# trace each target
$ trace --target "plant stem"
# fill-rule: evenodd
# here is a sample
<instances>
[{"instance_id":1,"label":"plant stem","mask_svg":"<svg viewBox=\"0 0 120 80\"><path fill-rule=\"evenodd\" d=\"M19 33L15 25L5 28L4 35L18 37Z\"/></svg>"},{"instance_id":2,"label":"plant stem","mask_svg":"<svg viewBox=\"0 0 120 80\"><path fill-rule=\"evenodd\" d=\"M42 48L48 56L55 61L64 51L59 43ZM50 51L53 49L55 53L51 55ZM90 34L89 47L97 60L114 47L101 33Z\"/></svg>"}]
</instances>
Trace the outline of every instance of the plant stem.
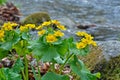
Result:
<instances>
[{"instance_id":1,"label":"plant stem","mask_svg":"<svg viewBox=\"0 0 120 80\"><path fill-rule=\"evenodd\" d=\"M65 62L61 67L60 70L60 74L61 74L63 69L65 65L71 57L72 57L73 53L69 55Z\"/></svg>"},{"instance_id":2,"label":"plant stem","mask_svg":"<svg viewBox=\"0 0 120 80\"><path fill-rule=\"evenodd\" d=\"M37 61L38 73L39 80L41 80L41 76L39 67L38 60Z\"/></svg>"},{"instance_id":3,"label":"plant stem","mask_svg":"<svg viewBox=\"0 0 120 80\"><path fill-rule=\"evenodd\" d=\"M25 62L25 70L26 80L28 80L28 62L26 56L27 55L24 56Z\"/></svg>"},{"instance_id":4,"label":"plant stem","mask_svg":"<svg viewBox=\"0 0 120 80\"><path fill-rule=\"evenodd\" d=\"M21 72L22 71L23 80L26 80L25 73L24 75L24 70L22 68Z\"/></svg>"}]
</instances>

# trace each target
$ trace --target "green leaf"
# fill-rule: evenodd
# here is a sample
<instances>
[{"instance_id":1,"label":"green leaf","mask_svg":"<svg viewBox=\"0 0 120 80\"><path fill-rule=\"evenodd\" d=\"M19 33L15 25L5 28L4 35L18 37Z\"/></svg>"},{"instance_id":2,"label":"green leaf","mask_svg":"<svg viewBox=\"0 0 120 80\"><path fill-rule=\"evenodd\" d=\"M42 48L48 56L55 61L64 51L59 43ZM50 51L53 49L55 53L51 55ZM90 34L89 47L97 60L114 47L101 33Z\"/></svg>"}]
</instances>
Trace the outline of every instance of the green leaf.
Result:
<instances>
[{"instance_id":1,"label":"green leaf","mask_svg":"<svg viewBox=\"0 0 120 80\"><path fill-rule=\"evenodd\" d=\"M1 43L1 46L0 47L6 50L11 50L13 45L17 43L20 39L19 34L13 31L9 31L11 32L6 32L6 34L5 39L6 37L5 42Z\"/></svg>"},{"instance_id":2,"label":"green leaf","mask_svg":"<svg viewBox=\"0 0 120 80\"><path fill-rule=\"evenodd\" d=\"M56 74L52 72L49 72L47 73L43 76L41 80L70 80L68 76L64 75L62 75Z\"/></svg>"},{"instance_id":3,"label":"green leaf","mask_svg":"<svg viewBox=\"0 0 120 80\"><path fill-rule=\"evenodd\" d=\"M48 62L53 60L55 58L59 56L59 55L56 50L56 48L52 46L47 46L49 47L46 47L44 51L41 52L43 52L42 55L41 60L44 61L48 61Z\"/></svg>"},{"instance_id":4,"label":"green leaf","mask_svg":"<svg viewBox=\"0 0 120 80\"><path fill-rule=\"evenodd\" d=\"M57 57L53 59L59 64L62 64L66 61L64 60L61 58L60 57L60 56Z\"/></svg>"},{"instance_id":5,"label":"green leaf","mask_svg":"<svg viewBox=\"0 0 120 80\"><path fill-rule=\"evenodd\" d=\"M62 43L62 44L55 46L57 51L61 56L62 57L64 57L66 54L68 50L67 40L64 40Z\"/></svg>"},{"instance_id":6,"label":"green leaf","mask_svg":"<svg viewBox=\"0 0 120 80\"><path fill-rule=\"evenodd\" d=\"M29 53L28 45L29 45L28 41L26 40L22 40L20 41L13 46L13 47L20 56L22 56Z\"/></svg>"},{"instance_id":7,"label":"green leaf","mask_svg":"<svg viewBox=\"0 0 120 80\"><path fill-rule=\"evenodd\" d=\"M1 48L0 49L0 59L1 59L7 56L9 52L10 51L5 50Z\"/></svg>"},{"instance_id":8,"label":"green leaf","mask_svg":"<svg viewBox=\"0 0 120 80\"><path fill-rule=\"evenodd\" d=\"M12 48L12 42L5 42L1 45L1 49L2 48L5 50L11 50Z\"/></svg>"},{"instance_id":9,"label":"green leaf","mask_svg":"<svg viewBox=\"0 0 120 80\"><path fill-rule=\"evenodd\" d=\"M39 80L38 76L37 75L33 66L31 65L32 70L35 80Z\"/></svg>"},{"instance_id":10,"label":"green leaf","mask_svg":"<svg viewBox=\"0 0 120 80\"><path fill-rule=\"evenodd\" d=\"M11 40L13 44L17 44L15 43L19 42L20 38L19 34L15 32L14 33L13 38Z\"/></svg>"},{"instance_id":11,"label":"green leaf","mask_svg":"<svg viewBox=\"0 0 120 80\"><path fill-rule=\"evenodd\" d=\"M80 77L80 80L96 80L97 78L98 77L94 74L90 73L91 72L87 69L86 68L84 64L81 60L78 60L77 56L74 56L74 60L72 62L71 60L70 66L71 70L75 73Z\"/></svg>"},{"instance_id":12,"label":"green leaf","mask_svg":"<svg viewBox=\"0 0 120 80\"><path fill-rule=\"evenodd\" d=\"M30 36L27 32L23 32L22 34L22 38L26 40L29 40Z\"/></svg>"},{"instance_id":13,"label":"green leaf","mask_svg":"<svg viewBox=\"0 0 120 80\"><path fill-rule=\"evenodd\" d=\"M7 2L7 0L0 0L0 5L1 5Z\"/></svg>"},{"instance_id":14,"label":"green leaf","mask_svg":"<svg viewBox=\"0 0 120 80\"><path fill-rule=\"evenodd\" d=\"M18 58L14 65L12 69L14 71L12 72L19 73L22 71L20 70L24 68L23 61L19 58Z\"/></svg>"},{"instance_id":15,"label":"green leaf","mask_svg":"<svg viewBox=\"0 0 120 80\"><path fill-rule=\"evenodd\" d=\"M22 80L22 79L21 75L12 71L11 69L7 68L2 68L3 72L4 79L2 80L6 79L4 80ZM1 70L1 69L0 68L0 70Z\"/></svg>"},{"instance_id":16,"label":"green leaf","mask_svg":"<svg viewBox=\"0 0 120 80\"><path fill-rule=\"evenodd\" d=\"M54 45L46 44L35 41L34 43L30 43L31 45L32 50L33 49L32 53L35 54L33 55L38 57L43 61L53 61L54 59L55 58L59 56L58 52L57 51L55 46Z\"/></svg>"}]
</instances>

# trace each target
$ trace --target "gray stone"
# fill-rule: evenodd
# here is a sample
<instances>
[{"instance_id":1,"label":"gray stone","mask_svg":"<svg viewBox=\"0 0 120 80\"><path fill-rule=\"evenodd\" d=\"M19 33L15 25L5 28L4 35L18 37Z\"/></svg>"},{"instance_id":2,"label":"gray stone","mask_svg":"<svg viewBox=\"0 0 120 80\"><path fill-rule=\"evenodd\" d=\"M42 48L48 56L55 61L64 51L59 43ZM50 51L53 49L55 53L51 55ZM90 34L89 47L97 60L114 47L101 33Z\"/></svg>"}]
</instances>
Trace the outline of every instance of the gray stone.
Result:
<instances>
[{"instance_id":1,"label":"gray stone","mask_svg":"<svg viewBox=\"0 0 120 80\"><path fill-rule=\"evenodd\" d=\"M111 40L109 41L97 41L98 45L101 47L102 47L104 58L105 56L106 60L108 60L112 57L115 57L120 55L120 41Z\"/></svg>"},{"instance_id":2,"label":"gray stone","mask_svg":"<svg viewBox=\"0 0 120 80\"><path fill-rule=\"evenodd\" d=\"M64 25L69 29L76 29L78 27L74 26L77 24L71 19L66 17L62 18L57 18L59 19L56 19L60 21L62 25Z\"/></svg>"},{"instance_id":3,"label":"gray stone","mask_svg":"<svg viewBox=\"0 0 120 80\"><path fill-rule=\"evenodd\" d=\"M113 26L108 26L104 25L102 26L93 27L88 29L87 28L87 32L91 34L95 37L95 40L103 41L114 40L119 40L120 38L120 28L118 25L117 27Z\"/></svg>"}]
</instances>

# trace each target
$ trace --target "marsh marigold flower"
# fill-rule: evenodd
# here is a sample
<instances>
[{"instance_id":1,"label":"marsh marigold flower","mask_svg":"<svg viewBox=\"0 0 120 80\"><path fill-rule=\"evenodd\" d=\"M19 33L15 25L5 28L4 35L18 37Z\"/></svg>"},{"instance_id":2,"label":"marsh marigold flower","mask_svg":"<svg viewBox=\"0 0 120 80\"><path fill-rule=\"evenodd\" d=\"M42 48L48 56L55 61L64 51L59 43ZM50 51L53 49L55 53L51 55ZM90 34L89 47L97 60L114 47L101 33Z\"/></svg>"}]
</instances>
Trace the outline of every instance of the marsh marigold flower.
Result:
<instances>
[{"instance_id":1,"label":"marsh marigold flower","mask_svg":"<svg viewBox=\"0 0 120 80\"><path fill-rule=\"evenodd\" d=\"M64 36L64 32L63 34L60 30L56 31L55 32L54 34L56 37L60 37Z\"/></svg>"},{"instance_id":2,"label":"marsh marigold flower","mask_svg":"<svg viewBox=\"0 0 120 80\"><path fill-rule=\"evenodd\" d=\"M36 30L40 30L44 27L40 25L36 28Z\"/></svg>"},{"instance_id":3,"label":"marsh marigold flower","mask_svg":"<svg viewBox=\"0 0 120 80\"><path fill-rule=\"evenodd\" d=\"M46 36L46 37L47 42L51 42L50 43L57 41L56 35L55 37L53 34L48 34L48 36Z\"/></svg>"},{"instance_id":4,"label":"marsh marigold flower","mask_svg":"<svg viewBox=\"0 0 120 80\"><path fill-rule=\"evenodd\" d=\"M6 31L13 30L13 27L19 25L17 23L7 22L8 23L4 23L2 27L3 30L8 30Z\"/></svg>"},{"instance_id":5,"label":"marsh marigold flower","mask_svg":"<svg viewBox=\"0 0 120 80\"><path fill-rule=\"evenodd\" d=\"M62 30L66 30L65 26L61 25L57 25L57 29L58 28Z\"/></svg>"},{"instance_id":6,"label":"marsh marigold flower","mask_svg":"<svg viewBox=\"0 0 120 80\"><path fill-rule=\"evenodd\" d=\"M88 34L85 32L81 32L79 31L75 34L78 36L84 36Z\"/></svg>"},{"instance_id":7,"label":"marsh marigold flower","mask_svg":"<svg viewBox=\"0 0 120 80\"><path fill-rule=\"evenodd\" d=\"M38 36L39 34L40 36L44 34L45 34L46 30L42 30L38 32Z\"/></svg>"},{"instance_id":8,"label":"marsh marigold flower","mask_svg":"<svg viewBox=\"0 0 120 80\"><path fill-rule=\"evenodd\" d=\"M25 27L27 27L31 29L34 29L35 28L35 24L26 24Z\"/></svg>"},{"instance_id":9,"label":"marsh marigold flower","mask_svg":"<svg viewBox=\"0 0 120 80\"><path fill-rule=\"evenodd\" d=\"M81 49L86 47L86 44L82 42L78 42L80 43L76 43L76 45L77 49Z\"/></svg>"},{"instance_id":10,"label":"marsh marigold flower","mask_svg":"<svg viewBox=\"0 0 120 80\"><path fill-rule=\"evenodd\" d=\"M60 25L60 22L57 20L51 20L52 23L56 25Z\"/></svg>"},{"instance_id":11,"label":"marsh marigold flower","mask_svg":"<svg viewBox=\"0 0 120 80\"><path fill-rule=\"evenodd\" d=\"M2 30L0 30L0 41L4 41L4 31Z\"/></svg>"},{"instance_id":12,"label":"marsh marigold flower","mask_svg":"<svg viewBox=\"0 0 120 80\"><path fill-rule=\"evenodd\" d=\"M52 23L49 21L45 22L43 22L41 26L48 26Z\"/></svg>"},{"instance_id":13,"label":"marsh marigold flower","mask_svg":"<svg viewBox=\"0 0 120 80\"><path fill-rule=\"evenodd\" d=\"M28 27L24 26L20 26L20 31L22 32L28 30Z\"/></svg>"},{"instance_id":14,"label":"marsh marigold flower","mask_svg":"<svg viewBox=\"0 0 120 80\"><path fill-rule=\"evenodd\" d=\"M81 39L81 43L84 43L86 45L90 45L97 46L97 44L94 40L93 42L93 37L85 32L77 32L76 35L78 36L85 37ZM77 49L78 47L78 42L76 45ZM80 45L79 44L79 46L80 46Z\"/></svg>"}]
</instances>

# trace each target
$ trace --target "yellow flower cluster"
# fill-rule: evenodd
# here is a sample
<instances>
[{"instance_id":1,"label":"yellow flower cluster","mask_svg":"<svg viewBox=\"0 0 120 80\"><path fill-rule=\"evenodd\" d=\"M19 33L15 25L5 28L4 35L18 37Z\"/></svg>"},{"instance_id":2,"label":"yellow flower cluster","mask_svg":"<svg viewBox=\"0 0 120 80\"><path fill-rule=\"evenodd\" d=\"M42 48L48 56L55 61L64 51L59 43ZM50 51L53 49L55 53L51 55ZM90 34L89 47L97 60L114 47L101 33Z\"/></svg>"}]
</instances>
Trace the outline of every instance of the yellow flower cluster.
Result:
<instances>
[{"instance_id":1,"label":"yellow flower cluster","mask_svg":"<svg viewBox=\"0 0 120 80\"><path fill-rule=\"evenodd\" d=\"M76 45L77 48L80 49L84 48L88 45L98 46L97 45L95 41L93 41L93 37L85 32L77 32L76 35L82 37L80 36L85 37L81 39L81 42L77 42Z\"/></svg>"},{"instance_id":2,"label":"yellow flower cluster","mask_svg":"<svg viewBox=\"0 0 120 80\"><path fill-rule=\"evenodd\" d=\"M35 29L40 30L44 27L47 27L54 24L56 25L58 29L62 30L66 30L66 28L62 25L61 25L59 21L55 20L51 20L51 21L44 22Z\"/></svg>"},{"instance_id":3,"label":"yellow flower cluster","mask_svg":"<svg viewBox=\"0 0 120 80\"><path fill-rule=\"evenodd\" d=\"M61 37L64 36L64 32L63 34L59 29L58 31L54 31L54 34L48 34L46 37L47 42L51 42L49 43L56 42L57 41L57 37ZM43 32L44 34L44 31ZM41 33L42 33L42 32L41 31Z\"/></svg>"},{"instance_id":4,"label":"yellow flower cluster","mask_svg":"<svg viewBox=\"0 0 120 80\"><path fill-rule=\"evenodd\" d=\"M46 37L47 42L50 43L58 41L57 40L56 36L55 36L52 34L48 34Z\"/></svg>"},{"instance_id":5,"label":"yellow flower cluster","mask_svg":"<svg viewBox=\"0 0 120 80\"><path fill-rule=\"evenodd\" d=\"M56 25L58 29L62 30L66 30L66 28L62 25L61 25L59 21L55 20L51 20L52 23Z\"/></svg>"},{"instance_id":6,"label":"yellow flower cluster","mask_svg":"<svg viewBox=\"0 0 120 80\"><path fill-rule=\"evenodd\" d=\"M3 40L4 36L4 30L0 30L0 40Z\"/></svg>"},{"instance_id":7,"label":"yellow flower cluster","mask_svg":"<svg viewBox=\"0 0 120 80\"><path fill-rule=\"evenodd\" d=\"M2 29L7 31L12 30L14 29L12 28L19 25L16 23L10 22L6 22L8 23L4 23L2 27Z\"/></svg>"},{"instance_id":8,"label":"yellow flower cluster","mask_svg":"<svg viewBox=\"0 0 120 80\"><path fill-rule=\"evenodd\" d=\"M42 30L38 32L38 36L39 34L40 36L44 34L45 34L46 30Z\"/></svg>"},{"instance_id":9,"label":"yellow flower cluster","mask_svg":"<svg viewBox=\"0 0 120 80\"><path fill-rule=\"evenodd\" d=\"M20 26L20 30L21 32L25 31L29 29L34 29L35 28L35 24L27 24L23 26Z\"/></svg>"},{"instance_id":10,"label":"yellow flower cluster","mask_svg":"<svg viewBox=\"0 0 120 80\"><path fill-rule=\"evenodd\" d=\"M64 32L63 34L60 30L56 31L55 32L54 34L56 37L60 37L64 36Z\"/></svg>"},{"instance_id":11,"label":"yellow flower cluster","mask_svg":"<svg viewBox=\"0 0 120 80\"><path fill-rule=\"evenodd\" d=\"M31 29L34 29L35 28L35 24L26 24L25 27L27 27Z\"/></svg>"}]
</instances>

